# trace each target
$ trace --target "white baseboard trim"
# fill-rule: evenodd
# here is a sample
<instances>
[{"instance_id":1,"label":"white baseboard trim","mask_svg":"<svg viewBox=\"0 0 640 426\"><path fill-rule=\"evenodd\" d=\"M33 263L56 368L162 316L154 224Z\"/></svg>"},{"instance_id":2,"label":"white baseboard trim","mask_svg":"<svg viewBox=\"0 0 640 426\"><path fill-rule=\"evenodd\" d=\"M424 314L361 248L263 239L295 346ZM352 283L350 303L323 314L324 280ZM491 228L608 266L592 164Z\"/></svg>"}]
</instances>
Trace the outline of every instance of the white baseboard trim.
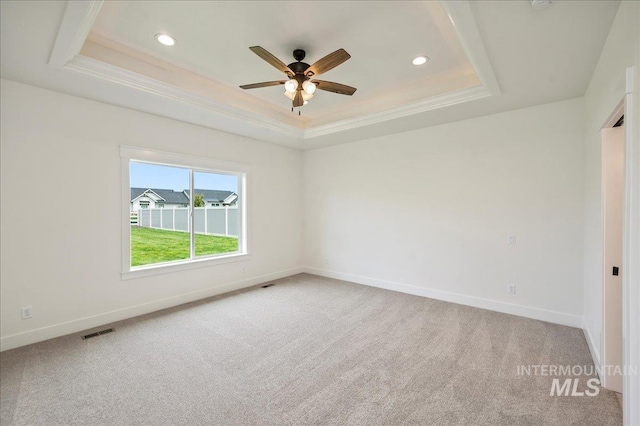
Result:
<instances>
[{"instance_id":1,"label":"white baseboard trim","mask_svg":"<svg viewBox=\"0 0 640 426\"><path fill-rule=\"evenodd\" d=\"M573 327L581 328L583 323L583 317L554 311L503 302L455 293L393 282L311 267L304 267L304 272L315 275L347 281L351 282L429 298L475 307L489 310Z\"/></svg>"},{"instance_id":2,"label":"white baseboard trim","mask_svg":"<svg viewBox=\"0 0 640 426\"><path fill-rule=\"evenodd\" d=\"M145 314L225 293L249 287L273 280L283 278L304 272L304 267L294 268L220 285L206 289L162 299L87 317L7 336L0 338L0 351L3 351L65 335L100 326Z\"/></svg>"},{"instance_id":3,"label":"white baseboard trim","mask_svg":"<svg viewBox=\"0 0 640 426\"><path fill-rule=\"evenodd\" d=\"M595 366L601 366L601 361L598 341L594 340L594 339L588 327L586 322L583 317L582 328Z\"/></svg>"}]
</instances>

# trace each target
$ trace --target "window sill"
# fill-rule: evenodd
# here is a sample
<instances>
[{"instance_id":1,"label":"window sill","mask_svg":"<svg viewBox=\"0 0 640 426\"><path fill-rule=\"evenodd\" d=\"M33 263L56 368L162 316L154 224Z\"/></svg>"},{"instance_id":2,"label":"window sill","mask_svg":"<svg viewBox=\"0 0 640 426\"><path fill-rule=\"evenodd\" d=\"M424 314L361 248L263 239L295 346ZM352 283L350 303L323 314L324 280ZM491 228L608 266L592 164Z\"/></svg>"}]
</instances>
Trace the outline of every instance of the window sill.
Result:
<instances>
[{"instance_id":1,"label":"window sill","mask_svg":"<svg viewBox=\"0 0 640 426\"><path fill-rule=\"evenodd\" d=\"M250 255L247 253L233 253L228 255L181 261L137 267L128 271L121 272L121 280L128 280L163 274L170 273L204 267L208 267L227 263L250 260Z\"/></svg>"}]
</instances>

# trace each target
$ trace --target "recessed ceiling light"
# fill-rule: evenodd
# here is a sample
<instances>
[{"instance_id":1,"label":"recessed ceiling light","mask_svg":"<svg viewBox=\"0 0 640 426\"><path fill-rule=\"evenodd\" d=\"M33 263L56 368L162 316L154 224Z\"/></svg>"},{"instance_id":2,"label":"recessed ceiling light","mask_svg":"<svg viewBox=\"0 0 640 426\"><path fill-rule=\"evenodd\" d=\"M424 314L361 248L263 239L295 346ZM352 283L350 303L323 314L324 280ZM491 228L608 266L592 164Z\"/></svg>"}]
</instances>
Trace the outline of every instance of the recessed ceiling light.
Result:
<instances>
[{"instance_id":1,"label":"recessed ceiling light","mask_svg":"<svg viewBox=\"0 0 640 426\"><path fill-rule=\"evenodd\" d=\"M162 44L168 46L172 46L175 44L175 40L170 36L166 34L156 34L155 38Z\"/></svg>"},{"instance_id":2,"label":"recessed ceiling light","mask_svg":"<svg viewBox=\"0 0 640 426\"><path fill-rule=\"evenodd\" d=\"M424 64L428 61L428 57L424 56L416 56L412 61L413 64L416 65L420 65Z\"/></svg>"}]
</instances>

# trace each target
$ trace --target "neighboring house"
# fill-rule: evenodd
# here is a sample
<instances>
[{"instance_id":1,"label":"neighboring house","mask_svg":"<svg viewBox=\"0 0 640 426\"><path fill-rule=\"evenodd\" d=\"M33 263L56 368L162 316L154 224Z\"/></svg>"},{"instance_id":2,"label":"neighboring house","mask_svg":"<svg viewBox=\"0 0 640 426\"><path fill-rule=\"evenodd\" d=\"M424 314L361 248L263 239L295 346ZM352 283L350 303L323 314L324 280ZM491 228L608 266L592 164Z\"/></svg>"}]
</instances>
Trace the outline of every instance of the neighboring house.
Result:
<instances>
[{"instance_id":1,"label":"neighboring house","mask_svg":"<svg viewBox=\"0 0 640 426\"><path fill-rule=\"evenodd\" d=\"M164 189L148 188L131 188L131 211L136 211L140 209L151 208L164 208L189 207L189 197L183 192Z\"/></svg>"},{"instance_id":2,"label":"neighboring house","mask_svg":"<svg viewBox=\"0 0 640 426\"><path fill-rule=\"evenodd\" d=\"M167 189L147 188L130 188L131 202L131 211L136 211L140 209L153 208L167 208L188 207L190 202L188 190L180 191L176 191ZM209 190L195 189L195 193L203 195L203 199L206 207L227 206L232 206L236 204L238 198L237 194L231 191L217 190Z\"/></svg>"},{"instance_id":3,"label":"neighboring house","mask_svg":"<svg viewBox=\"0 0 640 426\"><path fill-rule=\"evenodd\" d=\"M235 205L238 198L237 194L231 191L219 190L211 190L195 189L195 194L199 194L203 195L203 199L206 207L213 206L226 206ZM188 194L188 190L186 193Z\"/></svg>"}]
</instances>

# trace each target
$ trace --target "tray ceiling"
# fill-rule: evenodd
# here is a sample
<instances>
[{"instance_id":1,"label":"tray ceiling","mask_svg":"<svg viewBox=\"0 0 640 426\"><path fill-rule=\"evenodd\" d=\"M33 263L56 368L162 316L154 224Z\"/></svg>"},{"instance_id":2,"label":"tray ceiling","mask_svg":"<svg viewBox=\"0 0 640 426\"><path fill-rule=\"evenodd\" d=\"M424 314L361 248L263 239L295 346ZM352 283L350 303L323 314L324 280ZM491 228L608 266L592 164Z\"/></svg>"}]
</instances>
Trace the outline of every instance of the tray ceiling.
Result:
<instances>
[{"instance_id":1,"label":"tray ceiling","mask_svg":"<svg viewBox=\"0 0 640 426\"><path fill-rule=\"evenodd\" d=\"M618 7L619 1L558 1L546 9L533 9L529 1L377 1L224 2L166 1L63 1L31 2L1 1L1 76L9 79L299 149L309 149L420 128L508 110L583 96ZM288 63L294 48L305 48L309 64L340 47L346 49L353 58L319 78L358 87L353 98L319 91L298 117L292 110L280 86L244 91L238 85L283 78L279 73L247 48L258 44ZM157 33L169 33L178 41L171 49L157 43L154 37ZM410 60L420 54L431 57L427 64L415 67Z\"/></svg>"},{"instance_id":2,"label":"tray ceiling","mask_svg":"<svg viewBox=\"0 0 640 426\"><path fill-rule=\"evenodd\" d=\"M241 108L266 113L267 103L271 109L268 114L288 114L293 120L286 121L307 128L368 113L378 112L445 93L480 86L480 82L451 21L440 2L196 2L145 1L141 2L107 2L103 4L81 54L191 90L197 90L188 80L197 76L209 79L215 83L235 90L225 92L226 99L233 95L233 102ZM255 45L261 45L286 63L294 62L292 52L296 47L307 51L305 62L310 63L339 48L344 48L352 55L351 59L319 78L355 86L359 90L352 97L320 92L302 109L302 115L290 114L291 102L284 96L282 85L243 92L238 86L249 83L281 79L285 76L261 60L247 48ZM168 33L178 41L170 48L157 42L154 34ZM410 62L416 55L427 55L430 59L426 65L416 66ZM216 99L215 90L202 90L202 94ZM255 109L256 100L264 101Z\"/></svg>"}]
</instances>

